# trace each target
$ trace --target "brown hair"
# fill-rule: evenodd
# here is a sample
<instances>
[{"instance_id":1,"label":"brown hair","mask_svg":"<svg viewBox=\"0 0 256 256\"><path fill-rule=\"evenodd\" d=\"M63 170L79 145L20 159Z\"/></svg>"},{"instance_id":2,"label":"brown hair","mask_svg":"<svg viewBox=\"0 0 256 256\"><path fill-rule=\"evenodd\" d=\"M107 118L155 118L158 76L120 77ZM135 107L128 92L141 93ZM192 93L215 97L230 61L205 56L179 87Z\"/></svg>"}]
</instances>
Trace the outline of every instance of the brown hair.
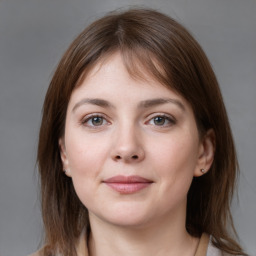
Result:
<instances>
[{"instance_id":1,"label":"brown hair","mask_svg":"<svg viewBox=\"0 0 256 256\"><path fill-rule=\"evenodd\" d=\"M69 100L73 90L86 75L89 70L99 62L114 52L119 51L130 74L142 78L142 68L163 84L174 90L186 99L192 107L197 123L199 132L203 136L208 129L214 129L216 140L216 148L214 161L209 172L199 178L194 178L188 194L186 227L190 234L198 237L204 232L212 235L214 245L224 251L234 255L246 255L235 240L229 235L230 230L235 234L230 208L231 199L234 191L238 169L238 165L232 135L223 101L216 77L206 56L200 46L184 27L171 18L154 10L142 9L134 9L123 12L114 12L94 22L77 37L68 49L61 60L52 79L45 98L38 150L38 164L41 180L42 211L45 229L46 247L44 255L50 255L57 250L65 255L76 256L75 242L82 230L89 227L87 208L82 204L75 193L71 179L63 175L63 167L60 157L58 140L64 135L66 112Z\"/></svg>"}]
</instances>

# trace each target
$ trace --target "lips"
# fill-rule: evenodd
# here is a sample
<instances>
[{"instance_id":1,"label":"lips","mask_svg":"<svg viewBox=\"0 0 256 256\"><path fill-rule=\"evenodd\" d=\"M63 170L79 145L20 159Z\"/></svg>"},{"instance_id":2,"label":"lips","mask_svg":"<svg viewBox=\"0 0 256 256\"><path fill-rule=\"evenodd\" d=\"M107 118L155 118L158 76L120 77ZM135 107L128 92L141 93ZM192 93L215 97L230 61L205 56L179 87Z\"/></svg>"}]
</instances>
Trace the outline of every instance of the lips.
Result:
<instances>
[{"instance_id":1,"label":"lips","mask_svg":"<svg viewBox=\"0 0 256 256\"><path fill-rule=\"evenodd\" d=\"M102 182L104 183L114 190L122 194L130 194L135 193L150 186L153 182L154 181L149 180L139 176L124 176L118 175L120 176L115 176L105 180Z\"/></svg>"}]
</instances>

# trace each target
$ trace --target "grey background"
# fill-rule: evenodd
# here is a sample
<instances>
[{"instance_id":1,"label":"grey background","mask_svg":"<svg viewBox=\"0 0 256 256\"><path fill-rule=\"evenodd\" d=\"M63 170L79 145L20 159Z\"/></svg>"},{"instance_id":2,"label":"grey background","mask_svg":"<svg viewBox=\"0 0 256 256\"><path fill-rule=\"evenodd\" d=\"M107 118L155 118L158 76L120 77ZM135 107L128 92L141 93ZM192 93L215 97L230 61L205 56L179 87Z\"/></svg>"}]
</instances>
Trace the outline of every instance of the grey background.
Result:
<instances>
[{"instance_id":1,"label":"grey background","mask_svg":"<svg viewBox=\"0 0 256 256\"><path fill-rule=\"evenodd\" d=\"M36 250L41 239L42 229L35 162L37 139L43 100L50 78L57 63L64 51L78 33L93 20L101 16L107 11L130 5L142 5L158 9L174 17L188 28L194 35L205 50L211 62L219 80L230 119L237 147L241 170L240 184L238 194L240 199L234 201L232 209L238 233L245 248L252 255L256 256L256 173L255 169L256 145L256 83L256 0L250 0L143 0L91 0L0 0L0 256L12 256L25 255Z\"/></svg>"}]
</instances>

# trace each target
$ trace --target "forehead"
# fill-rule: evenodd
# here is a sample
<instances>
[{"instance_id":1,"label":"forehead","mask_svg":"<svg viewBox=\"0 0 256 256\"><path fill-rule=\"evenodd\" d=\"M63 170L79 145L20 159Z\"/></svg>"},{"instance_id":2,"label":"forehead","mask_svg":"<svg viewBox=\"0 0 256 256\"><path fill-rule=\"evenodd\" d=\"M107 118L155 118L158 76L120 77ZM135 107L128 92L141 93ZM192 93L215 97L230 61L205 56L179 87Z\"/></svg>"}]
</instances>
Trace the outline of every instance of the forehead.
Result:
<instances>
[{"instance_id":1,"label":"forehead","mask_svg":"<svg viewBox=\"0 0 256 256\"><path fill-rule=\"evenodd\" d=\"M86 76L79 86L73 91L70 104L73 109L75 109L79 106L85 104L90 104L104 106L121 106L125 105L142 106L146 107L169 103L173 103L183 110L189 107L184 99L172 90L152 78L148 72L144 73L144 78L135 78L131 76L126 67L120 54L115 54L94 66Z\"/></svg>"},{"instance_id":2,"label":"forehead","mask_svg":"<svg viewBox=\"0 0 256 256\"><path fill-rule=\"evenodd\" d=\"M109 63L116 62L120 63L120 67L125 67L128 75L135 80L140 81L148 82L153 81L160 83L164 86L168 88L172 88L172 83L167 77L164 66L151 52L142 48L143 49L123 49L122 51L118 49L110 50L109 52L105 53L96 60L88 65L81 76L76 85L78 87L89 77L94 75L103 68L106 69ZM115 71L118 72L119 68Z\"/></svg>"},{"instance_id":3,"label":"forehead","mask_svg":"<svg viewBox=\"0 0 256 256\"><path fill-rule=\"evenodd\" d=\"M77 90L81 91L82 90L89 92L90 91L94 92L95 94L99 94L103 92L115 93L116 94L121 91L125 89L131 91L136 89L144 92L144 95L147 91L150 95L150 91L154 91L153 94L159 92L160 94L164 92L166 93L171 91L174 93L170 86L163 85L149 70L142 66L139 60L133 59L133 62L127 62L124 57L120 52L116 52L106 56L102 58L89 68L91 69L87 69L75 91Z\"/></svg>"}]
</instances>

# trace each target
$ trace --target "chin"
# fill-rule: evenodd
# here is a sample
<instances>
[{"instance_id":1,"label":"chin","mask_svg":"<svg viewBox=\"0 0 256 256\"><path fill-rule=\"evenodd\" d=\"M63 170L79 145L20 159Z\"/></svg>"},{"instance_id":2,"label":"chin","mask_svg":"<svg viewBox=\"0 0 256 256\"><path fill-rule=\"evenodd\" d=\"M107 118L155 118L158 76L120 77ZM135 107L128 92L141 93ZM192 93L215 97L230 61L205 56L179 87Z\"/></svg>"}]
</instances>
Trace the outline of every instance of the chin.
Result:
<instances>
[{"instance_id":1,"label":"chin","mask_svg":"<svg viewBox=\"0 0 256 256\"><path fill-rule=\"evenodd\" d=\"M142 226L148 222L151 218L151 213L147 211L144 208L143 210L138 207L112 207L111 209L101 210L99 214L94 213L94 215L96 215L103 221L110 224L118 226L129 227L137 227Z\"/></svg>"},{"instance_id":2,"label":"chin","mask_svg":"<svg viewBox=\"0 0 256 256\"><path fill-rule=\"evenodd\" d=\"M127 216L127 213L126 215L118 216L113 216L110 218L106 219L107 222L111 224L117 226L124 227L129 228L127 227L134 228L138 228L145 225L147 222L145 218L142 218L138 216Z\"/></svg>"}]
</instances>

